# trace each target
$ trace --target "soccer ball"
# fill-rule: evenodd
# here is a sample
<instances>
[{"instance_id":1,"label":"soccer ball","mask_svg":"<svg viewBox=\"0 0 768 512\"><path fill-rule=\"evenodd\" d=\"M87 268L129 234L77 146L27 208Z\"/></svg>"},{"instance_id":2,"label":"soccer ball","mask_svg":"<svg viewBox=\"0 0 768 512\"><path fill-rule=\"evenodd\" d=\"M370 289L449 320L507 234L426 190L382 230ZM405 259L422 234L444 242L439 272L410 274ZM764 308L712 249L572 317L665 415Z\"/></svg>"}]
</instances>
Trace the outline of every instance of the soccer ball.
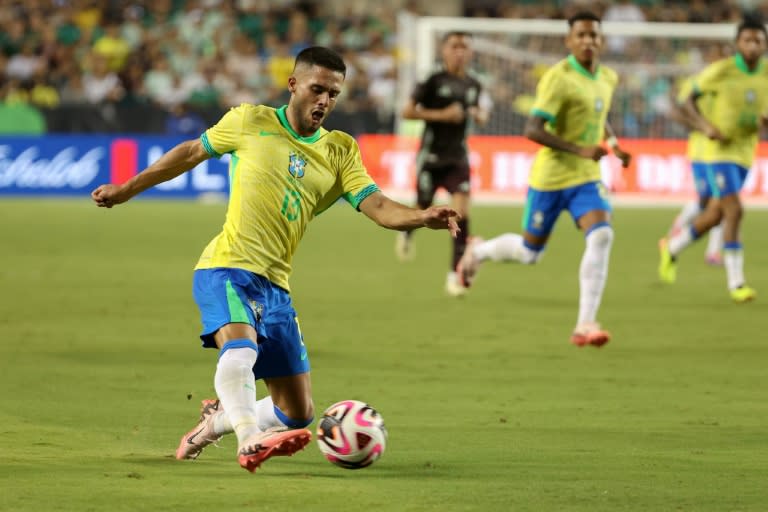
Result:
<instances>
[{"instance_id":1,"label":"soccer ball","mask_svg":"<svg viewBox=\"0 0 768 512\"><path fill-rule=\"evenodd\" d=\"M363 402L355 400L345 400L332 405L325 410L317 425L317 443L320 450L327 459L334 464L346 469L359 469L369 466L382 456L386 446L387 432L381 415L369 405Z\"/></svg>"}]
</instances>

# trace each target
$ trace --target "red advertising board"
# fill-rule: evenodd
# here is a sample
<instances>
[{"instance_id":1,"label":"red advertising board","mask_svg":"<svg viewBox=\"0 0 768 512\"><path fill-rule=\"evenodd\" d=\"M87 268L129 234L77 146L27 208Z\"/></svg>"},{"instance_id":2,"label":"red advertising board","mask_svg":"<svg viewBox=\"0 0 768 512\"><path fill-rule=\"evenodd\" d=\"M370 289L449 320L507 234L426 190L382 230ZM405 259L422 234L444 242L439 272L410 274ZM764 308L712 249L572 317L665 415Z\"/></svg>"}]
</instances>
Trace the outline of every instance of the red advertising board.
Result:
<instances>
[{"instance_id":1,"label":"red advertising board","mask_svg":"<svg viewBox=\"0 0 768 512\"><path fill-rule=\"evenodd\" d=\"M696 195L686 152L686 140L622 139L622 146L633 155L633 161L629 168L623 170L618 159L610 155L600 161L603 180L616 197L650 202L672 200L676 201L690 199ZM522 137L510 136L471 136L469 140L473 195L478 198L515 200L523 198L526 190L528 173L538 145ZM358 140L366 167L380 186L386 190L404 194L412 193L415 181L415 157L420 141L416 138L387 135L362 135ZM768 202L768 144L761 144L749 177L743 189L743 196L746 202Z\"/></svg>"}]
</instances>

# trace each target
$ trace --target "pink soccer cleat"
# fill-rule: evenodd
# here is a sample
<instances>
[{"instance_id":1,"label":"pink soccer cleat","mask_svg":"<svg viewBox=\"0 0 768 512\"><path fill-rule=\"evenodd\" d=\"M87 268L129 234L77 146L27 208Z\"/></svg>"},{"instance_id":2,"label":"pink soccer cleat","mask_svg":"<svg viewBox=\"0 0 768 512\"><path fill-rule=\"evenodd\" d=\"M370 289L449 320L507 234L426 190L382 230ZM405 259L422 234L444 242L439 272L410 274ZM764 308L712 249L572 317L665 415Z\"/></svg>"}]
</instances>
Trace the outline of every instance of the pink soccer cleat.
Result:
<instances>
[{"instance_id":1,"label":"pink soccer cleat","mask_svg":"<svg viewBox=\"0 0 768 512\"><path fill-rule=\"evenodd\" d=\"M176 459L182 460L187 459L196 459L205 447L220 440L222 436L215 433L214 428L214 417L224 412L218 399L207 399L202 401L201 406L201 414L198 424L181 438L180 443L175 454Z\"/></svg>"},{"instance_id":2,"label":"pink soccer cleat","mask_svg":"<svg viewBox=\"0 0 768 512\"><path fill-rule=\"evenodd\" d=\"M719 252L712 253L708 253L705 257L705 261L708 265L713 266L723 266L724 265L722 254Z\"/></svg>"},{"instance_id":3,"label":"pink soccer cleat","mask_svg":"<svg viewBox=\"0 0 768 512\"><path fill-rule=\"evenodd\" d=\"M264 462L272 456L290 456L301 450L310 442L312 434L308 429L297 429L293 430L271 431L261 432L251 436L240 448L238 452L238 463L246 470L253 472Z\"/></svg>"},{"instance_id":4,"label":"pink soccer cleat","mask_svg":"<svg viewBox=\"0 0 768 512\"><path fill-rule=\"evenodd\" d=\"M579 347L590 345L597 347L601 347L610 341L611 337L610 333L602 329L598 323L585 323L577 326L571 335L570 342Z\"/></svg>"}]
</instances>

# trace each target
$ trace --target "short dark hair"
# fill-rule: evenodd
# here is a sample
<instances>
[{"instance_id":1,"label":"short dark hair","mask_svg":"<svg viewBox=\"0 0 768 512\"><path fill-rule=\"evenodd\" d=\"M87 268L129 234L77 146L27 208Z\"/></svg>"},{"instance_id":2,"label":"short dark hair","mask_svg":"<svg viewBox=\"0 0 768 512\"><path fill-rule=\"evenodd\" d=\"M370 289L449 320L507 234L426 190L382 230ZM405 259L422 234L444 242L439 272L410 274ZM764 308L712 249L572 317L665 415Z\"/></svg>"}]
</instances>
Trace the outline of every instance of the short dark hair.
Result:
<instances>
[{"instance_id":1,"label":"short dark hair","mask_svg":"<svg viewBox=\"0 0 768 512\"><path fill-rule=\"evenodd\" d=\"M760 16L756 14L752 14L744 17L741 23L738 25L737 30L736 39L738 39L741 34L744 30L758 30L763 32L768 39L768 31L762 20Z\"/></svg>"},{"instance_id":2,"label":"short dark hair","mask_svg":"<svg viewBox=\"0 0 768 512\"><path fill-rule=\"evenodd\" d=\"M568 19L568 23L569 27L573 27L574 24L579 21L593 21L601 24L601 18L593 12L587 11L579 11L573 15Z\"/></svg>"},{"instance_id":3,"label":"short dark hair","mask_svg":"<svg viewBox=\"0 0 768 512\"><path fill-rule=\"evenodd\" d=\"M456 30L453 30L448 32L444 34L441 40L442 43L444 43L450 38L454 36L463 37L467 37L471 38L473 36L469 32Z\"/></svg>"},{"instance_id":4,"label":"short dark hair","mask_svg":"<svg viewBox=\"0 0 768 512\"><path fill-rule=\"evenodd\" d=\"M318 66L346 75L346 66L341 56L335 51L325 47L313 46L303 50L296 56L294 69L301 64L305 64L309 66Z\"/></svg>"}]
</instances>

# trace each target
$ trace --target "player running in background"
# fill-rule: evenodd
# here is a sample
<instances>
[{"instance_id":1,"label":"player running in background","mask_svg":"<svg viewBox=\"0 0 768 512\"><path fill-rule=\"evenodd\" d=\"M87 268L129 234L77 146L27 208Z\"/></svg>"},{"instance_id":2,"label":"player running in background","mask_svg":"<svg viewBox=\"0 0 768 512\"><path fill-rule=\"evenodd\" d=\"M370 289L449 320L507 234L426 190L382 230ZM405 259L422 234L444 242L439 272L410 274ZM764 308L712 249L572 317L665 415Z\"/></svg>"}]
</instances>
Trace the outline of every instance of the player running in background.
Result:
<instances>
[{"instance_id":1,"label":"player running in background","mask_svg":"<svg viewBox=\"0 0 768 512\"><path fill-rule=\"evenodd\" d=\"M737 52L734 56L716 61L705 68L696 78L693 91L686 101L685 109L695 127L709 138L704 143L703 161L706 165L705 171L706 179L698 184L699 197L707 204L705 210L671 237L660 240L659 278L665 283L673 283L676 279L677 258L683 250L724 219L724 264L726 271L728 289L732 299L739 303L751 301L756 297L756 291L747 285L744 275L744 254L740 238L740 224L743 212L739 194L752 163L757 145L760 128L766 124L765 114L768 109L768 67L762 58L768 46L766 28L760 20L746 19L737 28L736 45ZM700 101L711 102L704 112L699 106Z\"/></svg>"},{"instance_id":2,"label":"player running in background","mask_svg":"<svg viewBox=\"0 0 768 512\"><path fill-rule=\"evenodd\" d=\"M448 32L441 41L442 68L417 86L401 113L404 118L426 121L417 160L417 204L419 208L427 208L432 204L437 189L443 187L451 196L451 204L461 217L459 234L452 242L452 256L444 290L451 296L462 296L467 289L458 281L455 270L458 262L465 249L469 232L470 172L467 145L467 137L471 122L481 125L488 121L488 111L479 102L482 88L480 82L471 75L467 68L472 56L472 37L463 32ZM408 230L396 235L396 254L401 261L412 259L414 252L412 231Z\"/></svg>"},{"instance_id":3,"label":"player running in background","mask_svg":"<svg viewBox=\"0 0 768 512\"><path fill-rule=\"evenodd\" d=\"M538 83L535 102L525 128L526 137L544 146L538 152L531 170L523 223L523 235L508 233L486 241L472 239L458 266L459 275L470 285L481 262L488 260L534 264L540 259L560 211L567 210L580 230L584 233L586 245L579 270L580 296L577 324L570 339L577 346L591 345L600 347L610 340L610 334L602 329L596 318L607 277L610 252L613 240L613 230L610 223L611 207L603 184L598 161L608 153L601 145L604 138L625 167L629 164L631 156L621 149L607 121L607 115L618 77L614 71L599 64L599 55L603 42L600 19L593 13L581 12L570 18L566 44L572 55L549 68Z\"/></svg>"},{"instance_id":4,"label":"player running in background","mask_svg":"<svg viewBox=\"0 0 768 512\"><path fill-rule=\"evenodd\" d=\"M694 77L685 80L678 93L677 102L672 109L672 118L689 129L689 134L687 146L687 154L691 167L695 184L705 183L706 179L706 164L701 161L704 147L704 143L707 139L703 133L697 130L695 124L685 110L684 105L693 90ZM709 231L707 246L705 252L705 261L710 265L718 266L722 265L723 228L723 221L721 224L714 227ZM700 199L686 203L675 218L667 236L672 236L689 223L706 208L706 201ZM706 116L707 106L711 104L711 99L705 100L700 98L697 104L700 109Z\"/></svg>"},{"instance_id":5,"label":"player running in background","mask_svg":"<svg viewBox=\"0 0 768 512\"><path fill-rule=\"evenodd\" d=\"M313 47L300 51L287 85L291 96L288 105L278 109L247 104L232 109L198 139L179 144L138 175L122 185L101 185L91 195L98 206L110 208L126 201L142 191L180 175L207 159L230 153L230 198L223 231L208 244L197 263L193 280L193 293L201 313L203 346L219 350L214 382L219 401L204 401L200 423L182 438L175 456L180 459L195 459L206 446L233 430L238 440L237 458L242 467L252 472L272 455L291 455L309 443L312 434L305 428L313 419L309 358L288 288L292 257L309 221L341 197L382 227L393 229L448 229L456 236L456 212L447 206L422 210L410 208L384 197L363 166L358 146L351 136L339 131L328 131L320 126L334 108L344 82L346 67L341 57L327 48ZM255 380L264 379L270 395L257 401Z\"/></svg>"}]
</instances>

